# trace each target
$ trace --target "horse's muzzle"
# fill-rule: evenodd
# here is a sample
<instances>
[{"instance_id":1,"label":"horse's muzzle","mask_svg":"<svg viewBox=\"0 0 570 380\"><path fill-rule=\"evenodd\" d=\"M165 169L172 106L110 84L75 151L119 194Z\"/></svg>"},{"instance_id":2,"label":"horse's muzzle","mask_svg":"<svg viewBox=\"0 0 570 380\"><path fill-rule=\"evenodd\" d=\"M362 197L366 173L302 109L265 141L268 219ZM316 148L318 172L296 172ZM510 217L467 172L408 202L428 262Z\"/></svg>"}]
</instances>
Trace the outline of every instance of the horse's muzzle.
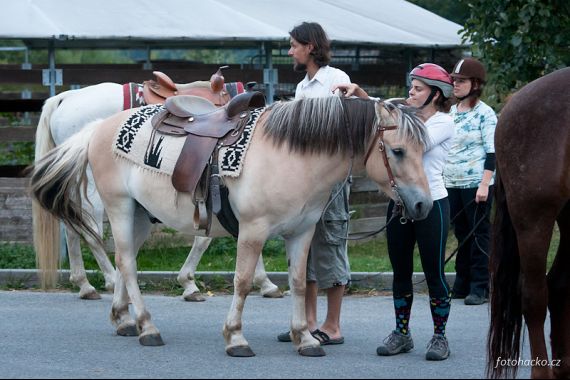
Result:
<instances>
[{"instance_id":1,"label":"horse's muzzle","mask_svg":"<svg viewBox=\"0 0 570 380\"><path fill-rule=\"evenodd\" d=\"M418 220L422 220L427 217L433 206L433 201L429 192L427 193L416 187L404 187L399 189L399 194L404 204L405 210L405 217L409 219Z\"/></svg>"}]
</instances>

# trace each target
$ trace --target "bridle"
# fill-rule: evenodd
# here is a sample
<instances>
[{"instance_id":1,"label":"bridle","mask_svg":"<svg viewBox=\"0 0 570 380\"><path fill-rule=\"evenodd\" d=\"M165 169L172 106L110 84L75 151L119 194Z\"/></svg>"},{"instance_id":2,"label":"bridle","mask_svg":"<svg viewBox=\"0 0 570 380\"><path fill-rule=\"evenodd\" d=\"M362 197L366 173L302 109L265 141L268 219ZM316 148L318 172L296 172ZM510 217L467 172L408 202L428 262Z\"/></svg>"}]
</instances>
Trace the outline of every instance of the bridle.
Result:
<instances>
[{"instance_id":1,"label":"bridle","mask_svg":"<svg viewBox=\"0 0 570 380\"><path fill-rule=\"evenodd\" d=\"M372 138L369 146L364 157L364 167L374 149L375 136L378 135L378 148L382 155L383 161L388 175L391 188L397 199L391 218L386 223L384 226L377 230L369 233L364 236L357 238L334 236L347 240L360 240L374 236L381 232L400 214L400 224L407 224L407 219L405 216L405 210L404 203L399 194L392 170L390 166L383 137L386 130L396 130L399 125L380 126L378 120L378 125ZM335 198L340 195L344 186L351 181L351 177L354 157L353 141L350 132L350 122L345 112L344 116L347 129L351 153L351 161L348 174L344 181L336 193L332 196L323 210L323 215ZM321 215L320 221L324 229L324 219Z\"/></svg>"},{"instance_id":2,"label":"bridle","mask_svg":"<svg viewBox=\"0 0 570 380\"><path fill-rule=\"evenodd\" d=\"M387 171L389 181L391 188L397 199L395 206L393 215L401 214L400 221L401 224L405 224L408 220L405 216L405 208L404 203L399 193L397 184L396 184L392 170L387 155L386 148L383 137L386 130L396 130L399 125L389 125L387 126L378 126L375 134L378 135L378 149L381 153L384 165ZM364 157L364 164L365 166L374 148L374 138L372 138L370 145Z\"/></svg>"}]
</instances>

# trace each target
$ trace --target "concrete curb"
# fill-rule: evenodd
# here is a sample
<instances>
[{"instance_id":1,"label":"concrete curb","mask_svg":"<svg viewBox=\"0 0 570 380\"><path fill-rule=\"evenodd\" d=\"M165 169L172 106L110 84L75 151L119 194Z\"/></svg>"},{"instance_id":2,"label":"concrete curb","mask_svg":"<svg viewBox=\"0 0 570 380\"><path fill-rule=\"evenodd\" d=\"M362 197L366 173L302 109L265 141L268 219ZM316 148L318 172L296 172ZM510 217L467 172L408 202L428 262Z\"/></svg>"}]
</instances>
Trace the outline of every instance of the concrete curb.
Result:
<instances>
[{"instance_id":1,"label":"concrete curb","mask_svg":"<svg viewBox=\"0 0 570 380\"><path fill-rule=\"evenodd\" d=\"M0 286L19 287L39 287L38 270L23 269L0 269ZM364 288L373 288L377 290L384 290L388 291L392 289L393 272L353 272L351 275L353 285ZM139 282L148 282L175 281L179 272L169 271L165 272L161 271L144 271L138 273ZM216 280L222 279L228 282L233 282L234 272L210 272L196 272L196 275L203 281L207 283ZM280 287L284 287L288 286L288 272L267 272L271 281ZM419 272L414 272L413 277L414 290L418 292L424 292L428 289L423 273ZM69 283L70 270L60 270L62 283ZM455 273L446 273L447 282L451 286L455 279ZM92 275L101 272L88 269L87 274Z\"/></svg>"}]
</instances>

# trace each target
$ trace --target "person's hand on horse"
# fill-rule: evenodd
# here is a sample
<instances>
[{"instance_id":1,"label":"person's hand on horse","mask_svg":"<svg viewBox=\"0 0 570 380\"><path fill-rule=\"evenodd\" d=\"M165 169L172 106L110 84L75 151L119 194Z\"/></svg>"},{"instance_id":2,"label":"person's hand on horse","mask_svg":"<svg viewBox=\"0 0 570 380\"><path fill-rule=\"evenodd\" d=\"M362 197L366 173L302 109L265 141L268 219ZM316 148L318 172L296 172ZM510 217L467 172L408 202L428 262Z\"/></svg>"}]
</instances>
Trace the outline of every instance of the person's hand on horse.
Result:
<instances>
[{"instance_id":1,"label":"person's hand on horse","mask_svg":"<svg viewBox=\"0 0 570 380\"><path fill-rule=\"evenodd\" d=\"M369 98L368 94L361 88L357 84L353 83L349 83L345 84L338 84L332 87L331 90L334 94L338 90L342 96L347 97L355 96L360 98L367 99Z\"/></svg>"}]
</instances>

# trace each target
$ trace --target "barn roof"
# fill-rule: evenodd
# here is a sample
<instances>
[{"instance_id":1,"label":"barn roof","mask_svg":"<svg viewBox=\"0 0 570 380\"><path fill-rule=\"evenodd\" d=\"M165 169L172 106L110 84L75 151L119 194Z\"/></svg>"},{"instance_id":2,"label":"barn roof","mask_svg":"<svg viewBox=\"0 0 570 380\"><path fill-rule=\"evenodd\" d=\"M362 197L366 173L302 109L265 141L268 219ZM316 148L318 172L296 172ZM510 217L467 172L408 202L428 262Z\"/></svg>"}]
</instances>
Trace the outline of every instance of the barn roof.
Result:
<instances>
[{"instance_id":1,"label":"barn roof","mask_svg":"<svg viewBox=\"0 0 570 380\"><path fill-rule=\"evenodd\" d=\"M1 0L0 39L22 39L30 48L44 48L52 40L57 48L111 48L134 47L168 48L196 46L225 46L229 47L256 46L265 41L284 45L288 44L290 29L303 21L315 21L321 24L335 43L349 45L383 45L409 47L450 48L463 46L458 33L461 26L403 0L293 0L281 1L259 0L131 0Z\"/></svg>"}]
</instances>

